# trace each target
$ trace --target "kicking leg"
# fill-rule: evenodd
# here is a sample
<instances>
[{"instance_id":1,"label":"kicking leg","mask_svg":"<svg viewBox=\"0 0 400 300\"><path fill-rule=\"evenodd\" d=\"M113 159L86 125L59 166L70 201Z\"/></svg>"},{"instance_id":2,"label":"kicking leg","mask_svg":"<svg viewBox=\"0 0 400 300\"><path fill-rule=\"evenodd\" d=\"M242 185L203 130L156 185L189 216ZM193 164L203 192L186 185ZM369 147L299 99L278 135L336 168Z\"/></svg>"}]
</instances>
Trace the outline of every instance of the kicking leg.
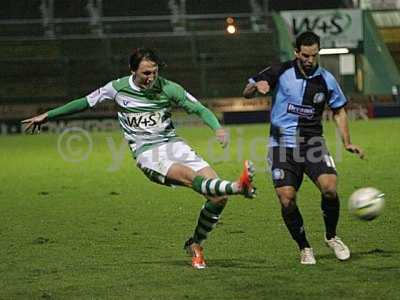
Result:
<instances>
[{"instance_id":1,"label":"kicking leg","mask_svg":"<svg viewBox=\"0 0 400 300\"><path fill-rule=\"evenodd\" d=\"M248 198L253 198L255 195L255 189L252 185L252 179L255 172L253 164L249 161L245 161L242 173L238 181L233 182L219 179L220 178L208 178L197 173L187 166L177 163L172 164L167 173L166 177L170 183L182 185L190 187L202 195L216 197L230 195L241 194Z\"/></svg>"}]
</instances>

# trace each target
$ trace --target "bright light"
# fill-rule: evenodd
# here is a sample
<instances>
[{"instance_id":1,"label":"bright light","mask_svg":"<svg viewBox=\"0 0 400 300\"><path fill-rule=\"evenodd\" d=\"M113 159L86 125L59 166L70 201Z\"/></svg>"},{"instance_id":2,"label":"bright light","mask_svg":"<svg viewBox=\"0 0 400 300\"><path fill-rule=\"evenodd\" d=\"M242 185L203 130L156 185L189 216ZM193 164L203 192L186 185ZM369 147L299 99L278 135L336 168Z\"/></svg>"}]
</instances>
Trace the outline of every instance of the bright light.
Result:
<instances>
[{"instance_id":1,"label":"bright light","mask_svg":"<svg viewBox=\"0 0 400 300\"><path fill-rule=\"evenodd\" d=\"M226 29L229 34L232 34L236 33L236 27L233 25L228 25L226 28Z\"/></svg>"},{"instance_id":2,"label":"bright light","mask_svg":"<svg viewBox=\"0 0 400 300\"><path fill-rule=\"evenodd\" d=\"M319 52L320 55L340 54L346 54L350 52L348 48L323 48L325 49L321 49Z\"/></svg>"},{"instance_id":3,"label":"bright light","mask_svg":"<svg viewBox=\"0 0 400 300\"><path fill-rule=\"evenodd\" d=\"M228 24L233 24L234 23L234 19L232 17L228 17L227 16L226 21Z\"/></svg>"}]
</instances>

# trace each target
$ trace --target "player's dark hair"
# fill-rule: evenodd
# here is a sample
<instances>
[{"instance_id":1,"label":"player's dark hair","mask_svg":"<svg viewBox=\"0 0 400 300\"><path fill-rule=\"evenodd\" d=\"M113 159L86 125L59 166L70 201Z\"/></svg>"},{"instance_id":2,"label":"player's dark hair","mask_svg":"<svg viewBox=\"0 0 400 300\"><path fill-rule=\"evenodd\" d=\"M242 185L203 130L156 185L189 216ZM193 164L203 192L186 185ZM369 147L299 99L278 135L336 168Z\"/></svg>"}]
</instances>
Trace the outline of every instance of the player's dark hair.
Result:
<instances>
[{"instance_id":1,"label":"player's dark hair","mask_svg":"<svg viewBox=\"0 0 400 300\"><path fill-rule=\"evenodd\" d=\"M136 71L140 63L143 59L149 60L155 63L161 68L165 66L165 64L158 56L154 51L148 48L135 48L129 58L129 66L131 71Z\"/></svg>"},{"instance_id":2,"label":"player's dark hair","mask_svg":"<svg viewBox=\"0 0 400 300\"><path fill-rule=\"evenodd\" d=\"M301 46L311 46L315 44L319 45L318 46L319 49L320 47L320 38L318 35L311 31L306 31L297 36L295 46L297 50L300 50Z\"/></svg>"}]
</instances>

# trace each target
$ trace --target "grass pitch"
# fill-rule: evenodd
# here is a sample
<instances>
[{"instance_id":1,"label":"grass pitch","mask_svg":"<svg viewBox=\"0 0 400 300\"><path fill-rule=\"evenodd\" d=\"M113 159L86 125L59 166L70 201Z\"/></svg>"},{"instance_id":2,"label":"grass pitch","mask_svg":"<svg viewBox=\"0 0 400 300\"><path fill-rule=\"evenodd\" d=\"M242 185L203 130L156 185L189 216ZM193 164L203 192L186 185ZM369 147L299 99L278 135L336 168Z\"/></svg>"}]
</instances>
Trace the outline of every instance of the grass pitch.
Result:
<instances>
[{"instance_id":1,"label":"grass pitch","mask_svg":"<svg viewBox=\"0 0 400 300\"><path fill-rule=\"evenodd\" d=\"M209 268L201 271L192 269L182 247L185 240L192 233L203 201L201 196L186 188L167 188L150 182L135 166L119 133L96 133L78 138L72 133L70 138L56 134L1 136L0 141L0 220L0 299L379 299L399 299L400 267L399 209L400 119L372 120L350 123L353 142L362 146L367 151L367 160L363 161L348 153L336 151L337 140L333 124L325 124L325 134L340 175L339 191L342 201L339 234L352 250L352 259L346 262L338 262L323 242L323 223L320 211L320 197L317 190L309 180L305 180L299 194L299 205L303 215L308 236L316 254L317 266L303 266L299 264L298 251L280 217L280 209L271 184L270 174L265 173L266 138L268 131L267 125L229 127L232 135L231 147L224 153L213 140L211 131L201 128L182 128L178 131L197 151L212 164L222 178L235 179L240 172L242 159L250 158L254 159L258 170L255 181L258 188L258 198L249 201L237 196L232 198L223 214L221 222L204 245ZM364 222L353 219L347 212L347 199L354 189L365 186L373 186L386 193L386 207L383 215L371 222Z\"/></svg>"}]
</instances>

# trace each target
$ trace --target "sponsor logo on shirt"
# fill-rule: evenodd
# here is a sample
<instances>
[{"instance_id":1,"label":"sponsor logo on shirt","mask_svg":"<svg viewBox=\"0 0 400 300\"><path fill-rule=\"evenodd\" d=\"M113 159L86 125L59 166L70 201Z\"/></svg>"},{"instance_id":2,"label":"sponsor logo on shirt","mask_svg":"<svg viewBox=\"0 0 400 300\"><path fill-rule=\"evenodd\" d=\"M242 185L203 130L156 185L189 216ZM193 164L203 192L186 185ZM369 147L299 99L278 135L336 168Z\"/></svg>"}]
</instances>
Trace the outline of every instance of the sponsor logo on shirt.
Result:
<instances>
[{"instance_id":1,"label":"sponsor logo on shirt","mask_svg":"<svg viewBox=\"0 0 400 300\"><path fill-rule=\"evenodd\" d=\"M290 113L294 114L307 118L311 119L314 116L315 112L315 108L311 106L305 105L296 105L298 104L289 103L287 108L287 112Z\"/></svg>"},{"instance_id":2,"label":"sponsor logo on shirt","mask_svg":"<svg viewBox=\"0 0 400 300\"><path fill-rule=\"evenodd\" d=\"M281 180L285 178L285 173L283 169L279 169L277 168L272 170L272 174L273 180Z\"/></svg>"},{"instance_id":3,"label":"sponsor logo on shirt","mask_svg":"<svg viewBox=\"0 0 400 300\"><path fill-rule=\"evenodd\" d=\"M127 124L131 127L138 129L146 129L157 126L160 126L161 121L162 117L160 112L145 112L141 113L131 113L127 114Z\"/></svg>"},{"instance_id":4,"label":"sponsor logo on shirt","mask_svg":"<svg viewBox=\"0 0 400 300\"><path fill-rule=\"evenodd\" d=\"M321 93L316 93L313 98L313 102L314 104L318 104L323 102L325 101L325 97L324 93L320 92Z\"/></svg>"}]
</instances>

